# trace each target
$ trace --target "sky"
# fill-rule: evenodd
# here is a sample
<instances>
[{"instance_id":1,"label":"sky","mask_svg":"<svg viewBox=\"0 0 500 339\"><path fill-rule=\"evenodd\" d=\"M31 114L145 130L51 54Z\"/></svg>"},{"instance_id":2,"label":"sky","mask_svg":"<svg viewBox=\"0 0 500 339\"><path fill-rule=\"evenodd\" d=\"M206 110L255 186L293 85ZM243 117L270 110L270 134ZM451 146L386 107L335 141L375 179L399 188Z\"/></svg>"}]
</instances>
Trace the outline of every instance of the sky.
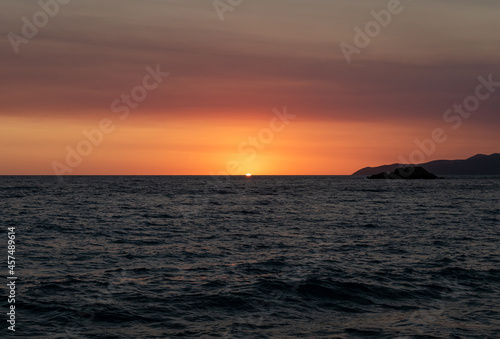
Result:
<instances>
[{"instance_id":1,"label":"sky","mask_svg":"<svg viewBox=\"0 0 500 339\"><path fill-rule=\"evenodd\" d=\"M7 0L0 3L0 175L111 175L206 175L210 174L299 175L346 175L363 167L402 162L420 163L438 159L457 159L500 152L500 63L500 3L496 0L386 0L138 0L41 0Z\"/></svg>"}]
</instances>

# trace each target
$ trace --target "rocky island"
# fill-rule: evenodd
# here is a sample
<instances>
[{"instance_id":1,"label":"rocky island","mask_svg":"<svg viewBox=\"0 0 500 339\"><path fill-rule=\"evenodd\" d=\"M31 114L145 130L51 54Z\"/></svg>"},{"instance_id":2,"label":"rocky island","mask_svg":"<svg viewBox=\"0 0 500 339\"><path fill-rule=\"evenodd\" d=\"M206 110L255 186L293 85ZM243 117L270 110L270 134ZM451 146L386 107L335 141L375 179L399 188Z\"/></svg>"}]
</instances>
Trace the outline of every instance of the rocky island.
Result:
<instances>
[{"instance_id":1,"label":"rocky island","mask_svg":"<svg viewBox=\"0 0 500 339\"><path fill-rule=\"evenodd\" d=\"M420 166L410 166L406 167L398 168L392 172L384 172L368 176L368 179L439 179L439 177L429 172Z\"/></svg>"},{"instance_id":2,"label":"rocky island","mask_svg":"<svg viewBox=\"0 0 500 339\"><path fill-rule=\"evenodd\" d=\"M398 168L411 166L414 167L420 166L435 174L440 176L445 175L479 175L483 176L488 175L500 175L500 153L495 153L490 155L478 154L467 159L463 160L437 160L419 164L397 163L375 167L366 167L357 171L352 175L357 176L367 176L394 171Z\"/></svg>"}]
</instances>

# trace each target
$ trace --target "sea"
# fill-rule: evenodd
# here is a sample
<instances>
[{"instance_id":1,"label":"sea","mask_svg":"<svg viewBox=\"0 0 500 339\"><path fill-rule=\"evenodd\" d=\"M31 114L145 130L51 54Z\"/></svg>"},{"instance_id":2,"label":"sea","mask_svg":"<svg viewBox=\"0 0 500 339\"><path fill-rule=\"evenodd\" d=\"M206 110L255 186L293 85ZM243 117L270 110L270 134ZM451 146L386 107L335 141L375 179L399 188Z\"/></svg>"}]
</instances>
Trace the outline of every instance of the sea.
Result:
<instances>
[{"instance_id":1,"label":"sea","mask_svg":"<svg viewBox=\"0 0 500 339\"><path fill-rule=\"evenodd\" d=\"M255 176L251 177L171 176L2 176L0 180L0 223L3 227L2 246L7 260L7 229L15 228L15 332L8 329L8 272L6 259L3 268L1 337L44 338L383 338L500 338L500 177L449 177L439 180L377 180L348 176Z\"/></svg>"}]
</instances>

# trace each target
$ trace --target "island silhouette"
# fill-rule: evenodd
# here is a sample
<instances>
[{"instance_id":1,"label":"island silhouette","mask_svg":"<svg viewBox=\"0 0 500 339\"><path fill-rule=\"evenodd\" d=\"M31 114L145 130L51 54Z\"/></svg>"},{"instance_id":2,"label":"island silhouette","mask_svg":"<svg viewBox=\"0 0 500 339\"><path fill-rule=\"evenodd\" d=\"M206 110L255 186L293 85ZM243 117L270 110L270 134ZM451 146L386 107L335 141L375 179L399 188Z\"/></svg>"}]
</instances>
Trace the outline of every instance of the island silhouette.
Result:
<instances>
[{"instance_id":1,"label":"island silhouette","mask_svg":"<svg viewBox=\"0 0 500 339\"><path fill-rule=\"evenodd\" d=\"M384 172L368 176L368 179L439 179L439 177L429 172L422 167L418 166L414 167L409 165L408 167L404 167L398 168L394 171L390 173Z\"/></svg>"},{"instance_id":2,"label":"island silhouette","mask_svg":"<svg viewBox=\"0 0 500 339\"><path fill-rule=\"evenodd\" d=\"M396 171L398 168L409 167L422 167L436 175L500 175L500 153L495 153L490 155L478 154L467 159L463 160L437 160L425 163L417 164L403 164L397 163L375 167L367 167L359 170L352 174L355 176L370 176L382 173L387 173Z\"/></svg>"}]
</instances>

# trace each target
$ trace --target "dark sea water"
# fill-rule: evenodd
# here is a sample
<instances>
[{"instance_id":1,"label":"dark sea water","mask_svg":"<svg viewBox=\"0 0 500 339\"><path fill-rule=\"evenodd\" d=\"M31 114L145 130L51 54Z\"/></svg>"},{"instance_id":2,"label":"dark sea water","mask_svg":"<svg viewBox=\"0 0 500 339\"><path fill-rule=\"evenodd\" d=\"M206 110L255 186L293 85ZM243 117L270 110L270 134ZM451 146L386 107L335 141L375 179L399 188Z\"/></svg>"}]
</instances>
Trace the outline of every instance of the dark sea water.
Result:
<instances>
[{"instance_id":1,"label":"dark sea water","mask_svg":"<svg viewBox=\"0 0 500 339\"><path fill-rule=\"evenodd\" d=\"M55 177L0 177L1 223L5 230L2 245L6 252L7 227L16 227L17 303L16 336L43 338L159 338L182 337L222 338L356 338L360 337L401 338L500 338L500 177L458 177L432 181L375 181L352 177L303 177L257 176L252 178L170 177L67 177L61 184ZM2 283L4 318L0 336L7 337L7 289Z\"/></svg>"}]
</instances>

